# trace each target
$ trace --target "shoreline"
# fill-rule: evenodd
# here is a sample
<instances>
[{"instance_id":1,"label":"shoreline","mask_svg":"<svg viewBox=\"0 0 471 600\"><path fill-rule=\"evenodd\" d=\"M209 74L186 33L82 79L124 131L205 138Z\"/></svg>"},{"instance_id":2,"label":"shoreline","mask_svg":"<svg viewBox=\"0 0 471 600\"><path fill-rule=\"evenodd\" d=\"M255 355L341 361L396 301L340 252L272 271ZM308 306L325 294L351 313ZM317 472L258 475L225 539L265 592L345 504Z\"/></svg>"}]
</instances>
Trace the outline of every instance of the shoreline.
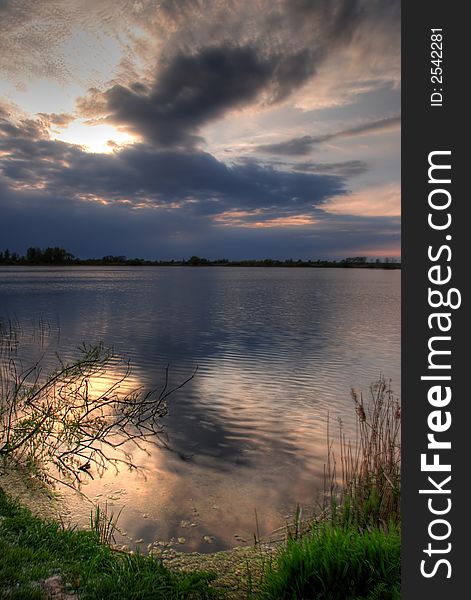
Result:
<instances>
[{"instance_id":1,"label":"shoreline","mask_svg":"<svg viewBox=\"0 0 471 600\"><path fill-rule=\"evenodd\" d=\"M31 477L21 466L6 465L2 460L0 463L0 488L12 498L16 500L23 506L27 508L36 516L43 519L52 519L59 521L70 514L65 504L65 501L61 494L43 482L36 478Z\"/></svg>"},{"instance_id":2,"label":"shoreline","mask_svg":"<svg viewBox=\"0 0 471 600\"><path fill-rule=\"evenodd\" d=\"M148 545L146 549L134 550L130 547L117 544L100 542L118 555L131 556L138 554L155 558L171 571L191 574L197 572L213 573L215 577L211 587L222 592L227 600L241 600L247 598L247 594L255 591L261 581L267 565L273 561L284 543L278 542L261 543L235 547L210 553L184 552L178 550L168 543L164 542ZM74 523L66 523L69 512L62 496L46 484L26 474L21 468L1 464L0 471L0 489L21 506L27 509L43 522L53 522L76 531ZM78 596L66 592L62 574L58 573L37 584L50 594L52 587L56 598L70 598L75 600Z\"/></svg>"},{"instance_id":3,"label":"shoreline","mask_svg":"<svg viewBox=\"0 0 471 600\"><path fill-rule=\"evenodd\" d=\"M130 268L151 267L157 268L174 267L199 268L255 268L272 269L276 268L291 269L359 269L382 270L402 270L401 263L378 264L372 263L363 265L343 264L340 263L336 264L305 264L285 264L274 261L274 264L242 264L238 263L228 264L200 264L196 265L180 262L165 262L159 263L148 261L140 263L134 263L132 260L126 263L110 263L91 260L67 264L46 264L48 263L36 264L20 263L6 264L0 263L0 268L18 267L35 268L65 268L88 267L126 267Z\"/></svg>"}]
</instances>

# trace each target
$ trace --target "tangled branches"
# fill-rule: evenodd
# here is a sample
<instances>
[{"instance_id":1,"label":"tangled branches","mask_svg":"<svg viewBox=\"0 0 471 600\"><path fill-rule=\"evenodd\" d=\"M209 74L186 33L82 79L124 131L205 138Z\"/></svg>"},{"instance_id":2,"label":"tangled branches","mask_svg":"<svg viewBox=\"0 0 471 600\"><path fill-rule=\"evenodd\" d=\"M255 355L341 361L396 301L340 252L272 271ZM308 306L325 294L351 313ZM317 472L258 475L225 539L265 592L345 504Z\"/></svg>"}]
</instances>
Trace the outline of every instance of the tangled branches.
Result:
<instances>
[{"instance_id":1,"label":"tangled branches","mask_svg":"<svg viewBox=\"0 0 471 600\"><path fill-rule=\"evenodd\" d=\"M185 381L174 387L169 387L169 368L166 368L164 385L160 391L145 392L142 388L123 392L130 374L129 363L122 374L101 392L99 383L110 381L106 374L116 365L116 356L102 344L79 347L79 356L75 361L65 364L61 362L57 370L45 378L41 376L41 367L39 363L26 370L20 370L19 362L13 353L4 353L0 362L0 456L27 467L46 480L58 481L78 489L85 476L93 477L94 472L100 475L110 466L136 468L132 458L132 449L141 448L144 441L165 445L161 420L167 413L167 399L194 377L196 370Z\"/></svg>"}]
</instances>

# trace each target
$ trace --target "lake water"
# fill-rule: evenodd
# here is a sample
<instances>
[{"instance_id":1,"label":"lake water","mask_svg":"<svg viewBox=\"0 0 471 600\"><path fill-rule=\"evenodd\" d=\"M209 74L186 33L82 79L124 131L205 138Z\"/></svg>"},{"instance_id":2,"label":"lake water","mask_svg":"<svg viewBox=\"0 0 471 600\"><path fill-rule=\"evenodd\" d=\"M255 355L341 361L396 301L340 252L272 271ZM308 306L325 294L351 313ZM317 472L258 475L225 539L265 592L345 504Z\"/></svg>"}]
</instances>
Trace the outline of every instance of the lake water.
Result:
<instances>
[{"instance_id":1,"label":"lake water","mask_svg":"<svg viewBox=\"0 0 471 600\"><path fill-rule=\"evenodd\" d=\"M18 319L25 330L35 328L40 320L48 324L45 365L52 365L52 350L58 350L62 358L72 358L79 343L103 342L132 361L131 384L151 389L162 386L166 364L170 365L171 382L178 384L198 366L197 375L170 400L166 429L171 450L153 450L150 457L139 451L134 459L145 468L143 474L124 472L91 481L84 489L89 497L122 511L119 524L133 540L142 539L144 545L158 539L185 538L180 550L214 551L254 540L256 510L260 535L268 535L284 523L284 518L299 504L312 507L321 488L326 449L326 420L329 413L333 433L340 417L348 433L354 428L350 387L368 393L369 384L384 374L400 394L400 270L272 268L112 268L90 267L62 268L0 268L0 318ZM69 494L73 520L87 523L90 505ZM24 364L31 360L31 347L25 347Z\"/></svg>"}]
</instances>

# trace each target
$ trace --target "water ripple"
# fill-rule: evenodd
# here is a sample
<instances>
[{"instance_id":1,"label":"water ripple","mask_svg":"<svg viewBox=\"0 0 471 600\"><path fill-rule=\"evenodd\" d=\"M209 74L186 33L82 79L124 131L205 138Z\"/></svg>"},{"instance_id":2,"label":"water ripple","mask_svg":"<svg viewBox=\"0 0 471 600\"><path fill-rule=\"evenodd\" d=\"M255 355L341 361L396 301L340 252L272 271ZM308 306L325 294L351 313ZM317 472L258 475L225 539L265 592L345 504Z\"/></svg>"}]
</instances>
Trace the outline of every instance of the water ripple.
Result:
<instances>
[{"instance_id":1,"label":"water ripple","mask_svg":"<svg viewBox=\"0 0 471 600\"><path fill-rule=\"evenodd\" d=\"M105 268L33 269L0 269L1 287L0 316L18 318L27 330L40 317L60 334L49 336L39 354L46 352L45 367L52 368L56 349L64 360L73 360L79 343L103 341L132 362L132 384L158 389L162 384L166 366L170 365L171 385L183 381L198 366L198 375L171 400L166 425L173 453L158 452L142 459L148 470L146 484L132 476L90 482L89 491L100 495L110 488L122 487L126 494L126 528L149 543L152 537L181 536L180 522L192 517L193 508L201 515L184 549L212 550L233 544L233 529L250 536L256 506L264 529L279 523L280 513L299 503L311 503L321 483L325 446L326 415L330 413L333 425L340 417L348 431L353 422L350 387L365 391L381 373L393 379L395 390L400 393L400 275L399 271L326 269ZM35 348L34 341L23 348L23 364L33 359ZM213 547L201 543L203 532L217 536ZM117 360L114 365L117 372L124 366ZM143 522L142 514L155 515Z\"/></svg>"}]
</instances>

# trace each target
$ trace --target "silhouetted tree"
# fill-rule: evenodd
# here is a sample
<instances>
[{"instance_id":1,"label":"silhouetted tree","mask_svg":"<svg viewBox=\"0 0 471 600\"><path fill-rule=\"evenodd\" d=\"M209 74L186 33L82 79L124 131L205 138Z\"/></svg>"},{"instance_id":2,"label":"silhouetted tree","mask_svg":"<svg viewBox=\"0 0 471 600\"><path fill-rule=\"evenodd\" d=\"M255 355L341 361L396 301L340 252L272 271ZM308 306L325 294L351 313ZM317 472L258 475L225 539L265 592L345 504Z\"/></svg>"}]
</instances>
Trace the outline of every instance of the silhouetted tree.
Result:
<instances>
[{"instance_id":1,"label":"silhouetted tree","mask_svg":"<svg viewBox=\"0 0 471 600\"><path fill-rule=\"evenodd\" d=\"M27 249L26 260L28 264L37 264L41 263L43 255L42 251L40 248L34 247L30 247Z\"/></svg>"},{"instance_id":2,"label":"silhouetted tree","mask_svg":"<svg viewBox=\"0 0 471 600\"><path fill-rule=\"evenodd\" d=\"M70 260L71 256L65 249L58 247L48 247L43 253L42 262L48 264L63 264Z\"/></svg>"},{"instance_id":3,"label":"silhouetted tree","mask_svg":"<svg viewBox=\"0 0 471 600\"><path fill-rule=\"evenodd\" d=\"M209 263L208 259L199 257L197 256L193 256L188 260L188 264L192 266L198 266L205 265L209 264Z\"/></svg>"}]
</instances>

